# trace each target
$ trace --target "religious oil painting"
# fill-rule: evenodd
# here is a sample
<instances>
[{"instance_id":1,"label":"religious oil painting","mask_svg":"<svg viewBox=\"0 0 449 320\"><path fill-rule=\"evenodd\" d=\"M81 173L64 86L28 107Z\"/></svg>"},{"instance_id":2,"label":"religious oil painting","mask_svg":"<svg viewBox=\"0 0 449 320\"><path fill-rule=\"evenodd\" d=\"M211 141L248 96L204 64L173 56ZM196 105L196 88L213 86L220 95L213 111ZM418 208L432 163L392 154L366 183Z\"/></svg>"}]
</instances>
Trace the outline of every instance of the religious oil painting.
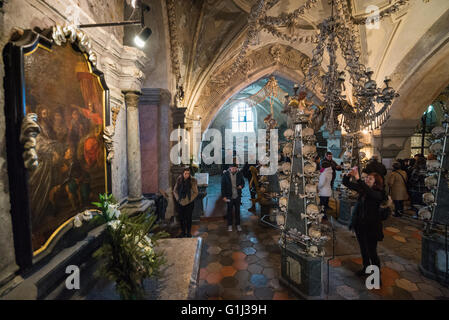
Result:
<instances>
[{"instance_id":1,"label":"religious oil painting","mask_svg":"<svg viewBox=\"0 0 449 320\"><path fill-rule=\"evenodd\" d=\"M100 193L105 193L107 186L107 176L105 160L105 149L101 134L105 123L105 91L98 76L92 72L85 55L67 43L60 46L55 45L50 49L40 46L25 55L24 60L25 88L25 98L26 113L37 113L37 122L40 128L40 133L37 137L37 152L39 163L37 168L28 174L28 193L30 208L32 232L32 247L34 252L42 247L63 223L78 213L93 207L92 203Z\"/></svg>"}]
</instances>

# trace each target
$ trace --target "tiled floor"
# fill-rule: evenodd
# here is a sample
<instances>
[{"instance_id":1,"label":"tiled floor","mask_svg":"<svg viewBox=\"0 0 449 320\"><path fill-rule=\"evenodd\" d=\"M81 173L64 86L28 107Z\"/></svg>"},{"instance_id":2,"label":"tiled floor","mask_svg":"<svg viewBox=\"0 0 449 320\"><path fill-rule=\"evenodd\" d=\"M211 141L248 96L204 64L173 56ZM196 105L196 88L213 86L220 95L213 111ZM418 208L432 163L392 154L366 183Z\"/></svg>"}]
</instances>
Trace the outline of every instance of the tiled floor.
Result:
<instances>
[{"instance_id":1,"label":"tiled floor","mask_svg":"<svg viewBox=\"0 0 449 320\"><path fill-rule=\"evenodd\" d=\"M219 203L220 176L211 176L208 193L219 208L208 208L210 214L198 224L193 226L193 234L205 239L200 264L200 278L197 299L300 299L293 291L279 284L281 258L278 243L279 231L261 224L257 215L245 210L251 206L249 198L248 189L244 188L241 210L242 232L228 232L225 221L222 217L225 213L225 206ZM421 275L418 268L421 252L421 235L418 226L405 219L390 218L385 224L385 239L379 243L379 253L382 265L381 273L383 286L378 290L367 290L363 279L356 276L354 272L362 268L358 245L354 236L345 226L334 223L335 233L335 258L329 261L329 292L327 292L327 270L326 263L332 256L332 241L328 242L325 260L324 280L322 299L449 299L449 289Z\"/></svg>"}]
</instances>

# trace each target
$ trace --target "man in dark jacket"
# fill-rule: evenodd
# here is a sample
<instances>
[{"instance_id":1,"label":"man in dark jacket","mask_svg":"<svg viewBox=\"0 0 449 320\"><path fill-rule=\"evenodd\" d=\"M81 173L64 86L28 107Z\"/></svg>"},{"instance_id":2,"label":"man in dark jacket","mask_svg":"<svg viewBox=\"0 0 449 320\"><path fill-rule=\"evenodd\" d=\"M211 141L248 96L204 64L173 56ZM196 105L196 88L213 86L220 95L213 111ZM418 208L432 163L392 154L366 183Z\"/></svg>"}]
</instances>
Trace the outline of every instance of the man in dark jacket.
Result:
<instances>
[{"instance_id":1,"label":"man in dark jacket","mask_svg":"<svg viewBox=\"0 0 449 320\"><path fill-rule=\"evenodd\" d=\"M333 189L334 182L336 177L336 172L337 170L340 171L342 170L341 166L336 163L333 159L333 155L332 152L328 151L325 156L321 162L320 167L323 168L323 164L324 166L325 167L332 167L332 171L331 189ZM329 165L325 165L324 164L325 163L329 163Z\"/></svg>"},{"instance_id":2,"label":"man in dark jacket","mask_svg":"<svg viewBox=\"0 0 449 320\"><path fill-rule=\"evenodd\" d=\"M378 173L385 181L385 177L387 173L387 169L386 168L383 164L378 161L378 157L377 155L373 155L370 161L367 165L364 171L368 174L373 173L373 172Z\"/></svg>"},{"instance_id":3,"label":"man in dark jacket","mask_svg":"<svg viewBox=\"0 0 449 320\"><path fill-rule=\"evenodd\" d=\"M235 221L236 227L238 231L242 231L240 224L240 210L242 190L245 184L244 179L242 172L238 170L237 164L232 164L228 170L222 175L221 187L221 191L223 199L227 204L227 217L228 231L232 231L233 219L233 208L235 208Z\"/></svg>"}]
</instances>

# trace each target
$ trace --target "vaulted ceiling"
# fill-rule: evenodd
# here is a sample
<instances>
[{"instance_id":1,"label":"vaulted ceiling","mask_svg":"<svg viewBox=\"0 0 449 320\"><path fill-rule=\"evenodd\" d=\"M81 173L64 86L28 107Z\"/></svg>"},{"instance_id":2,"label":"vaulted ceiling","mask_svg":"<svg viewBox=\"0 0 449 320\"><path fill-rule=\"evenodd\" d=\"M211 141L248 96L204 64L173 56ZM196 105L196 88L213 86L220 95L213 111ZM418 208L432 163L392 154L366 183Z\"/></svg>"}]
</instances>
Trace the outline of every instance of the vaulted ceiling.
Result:
<instances>
[{"instance_id":1,"label":"vaulted ceiling","mask_svg":"<svg viewBox=\"0 0 449 320\"><path fill-rule=\"evenodd\" d=\"M297 39L295 43L278 37L262 29L251 42L237 73L228 81L224 81L247 38L251 8L262 0L161 0L163 11L167 12L167 19L164 24L170 43L167 47L173 71L173 66L179 65L180 82L185 92L183 106L188 108L189 115L211 113L210 120L220 106L231 96L255 81L269 74L276 73L295 82L299 82L307 70L314 47L312 37L317 35L319 22L331 15L329 0L316 0L314 6L288 25L279 25L276 31ZM424 97L411 109L425 108L426 100L430 103L449 82L449 63L444 64L444 57L449 57L449 0L408 0L399 10L381 20L378 29L369 29L362 25L357 27L360 35L358 39L362 54L361 62L375 71L375 78L380 86L384 77L388 75L392 77L392 85L402 94L407 95L418 88L422 96L425 91ZM345 0L352 16L358 19L367 17L373 5L383 10L400 0ZM304 4L307 0L265 0L268 5L267 16L278 17L292 12ZM419 86L419 82L428 77L429 72L438 72L438 84ZM395 118L414 118L401 108L397 108L391 112ZM341 57L337 60L340 66L345 66ZM417 74L416 83L412 85L413 74ZM168 86L174 90L173 79ZM437 71L433 68L438 64L442 65Z\"/></svg>"}]
</instances>

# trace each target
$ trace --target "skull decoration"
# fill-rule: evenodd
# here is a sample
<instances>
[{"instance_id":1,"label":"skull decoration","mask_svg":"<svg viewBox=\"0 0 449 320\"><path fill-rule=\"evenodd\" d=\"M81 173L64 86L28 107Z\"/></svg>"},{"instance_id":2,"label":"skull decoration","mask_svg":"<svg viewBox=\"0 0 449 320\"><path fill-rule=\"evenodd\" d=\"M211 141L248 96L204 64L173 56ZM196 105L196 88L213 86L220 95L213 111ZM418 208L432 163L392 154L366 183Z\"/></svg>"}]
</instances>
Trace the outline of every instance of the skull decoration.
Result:
<instances>
[{"instance_id":1,"label":"skull decoration","mask_svg":"<svg viewBox=\"0 0 449 320\"><path fill-rule=\"evenodd\" d=\"M366 156L365 152L360 152L359 154L359 158L362 159L364 159Z\"/></svg>"},{"instance_id":2,"label":"skull decoration","mask_svg":"<svg viewBox=\"0 0 449 320\"><path fill-rule=\"evenodd\" d=\"M310 228L309 228L308 232L309 236L313 239L319 239L321 236L322 235L320 230L317 228L312 227Z\"/></svg>"},{"instance_id":3,"label":"skull decoration","mask_svg":"<svg viewBox=\"0 0 449 320\"><path fill-rule=\"evenodd\" d=\"M312 160L316 153L316 146L312 145L305 145L302 150L304 158L310 160Z\"/></svg>"},{"instance_id":4,"label":"skull decoration","mask_svg":"<svg viewBox=\"0 0 449 320\"><path fill-rule=\"evenodd\" d=\"M318 254L318 247L316 246L310 246L308 249L309 254L312 256L317 256Z\"/></svg>"},{"instance_id":5,"label":"skull decoration","mask_svg":"<svg viewBox=\"0 0 449 320\"><path fill-rule=\"evenodd\" d=\"M438 138L442 138L445 134L445 129L442 127L437 127L433 128L431 132L434 137L438 139Z\"/></svg>"},{"instance_id":6,"label":"skull decoration","mask_svg":"<svg viewBox=\"0 0 449 320\"><path fill-rule=\"evenodd\" d=\"M284 226L285 224L285 216L281 213L279 214L277 214L276 217L276 223L281 226Z\"/></svg>"},{"instance_id":7,"label":"skull decoration","mask_svg":"<svg viewBox=\"0 0 449 320\"><path fill-rule=\"evenodd\" d=\"M317 193L317 185L315 184L306 184L305 187L305 191L306 193L315 194Z\"/></svg>"},{"instance_id":8,"label":"skull decoration","mask_svg":"<svg viewBox=\"0 0 449 320\"><path fill-rule=\"evenodd\" d=\"M284 131L284 137L288 140L292 140L294 137L294 131L292 129L288 129Z\"/></svg>"},{"instance_id":9,"label":"skull decoration","mask_svg":"<svg viewBox=\"0 0 449 320\"><path fill-rule=\"evenodd\" d=\"M348 150L344 152L343 156L343 160L346 161L350 161L352 158L352 152Z\"/></svg>"},{"instance_id":10,"label":"skull decoration","mask_svg":"<svg viewBox=\"0 0 449 320\"><path fill-rule=\"evenodd\" d=\"M283 172L285 173L283 174L289 175L291 171L291 163L289 162L284 162L281 167Z\"/></svg>"},{"instance_id":11,"label":"skull decoration","mask_svg":"<svg viewBox=\"0 0 449 320\"><path fill-rule=\"evenodd\" d=\"M283 151L283 154L287 157L291 157L293 149L293 147L291 143L287 143L283 148L282 153Z\"/></svg>"},{"instance_id":12,"label":"skull decoration","mask_svg":"<svg viewBox=\"0 0 449 320\"><path fill-rule=\"evenodd\" d=\"M420 219L425 220L430 220L432 215L430 211L426 208L421 208L418 212L418 217L419 215Z\"/></svg>"},{"instance_id":13,"label":"skull decoration","mask_svg":"<svg viewBox=\"0 0 449 320\"><path fill-rule=\"evenodd\" d=\"M286 179L284 179L279 182L281 190L284 192L288 192L290 187L290 182Z\"/></svg>"},{"instance_id":14,"label":"skull decoration","mask_svg":"<svg viewBox=\"0 0 449 320\"><path fill-rule=\"evenodd\" d=\"M317 166L315 162L307 162L307 163L304 167L304 173L307 175L313 174L316 170L316 168Z\"/></svg>"},{"instance_id":15,"label":"skull decoration","mask_svg":"<svg viewBox=\"0 0 449 320\"><path fill-rule=\"evenodd\" d=\"M286 197L281 197L279 200L279 205L282 206L287 206L288 200Z\"/></svg>"},{"instance_id":16,"label":"skull decoration","mask_svg":"<svg viewBox=\"0 0 449 320\"><path fill-rule=\"evenodd\" d=\"M428 160L426 164L427 164L427 170L431 172L433 172L437 171L440 167L440 162L437 160Z\"/></svg>"},{"instance_id":17,"label":"skull decoration","mask_svg":"<svg viewBox=\"0 0 449 320\"><path fill-rule=\"evenodd\" d=\"M425 184L427 188L432 189L436 187L438 182L437 178L434 176L429 176L425 178Z\"/></svg>"},{"instance_id":18,"label":"skull decoration","mask_svg":"<svg viewBox=\"0 0 449 320\"><path fill-rule=\"evenodd\" d=\"M319 210L318 206L315 204L311 204L307 205L306 209L306 213L311 216L319 214L320 211Z\"/></svg>"},{"instance_id":19,"label":"skull decoration","mask_svg":"<svg viewBox=\"0 0 449 320\"><path fill-rule=\"evenodd\" d=\"M314 135L314 130L312 128L308 127L306 128L304 128L302 132L303 137L306 137Z\"/></svg>"},{"instance_id":20,"label":"skull decoration","mask_svg":"<svg viewBox=\"0 0 449 320\"><path fill-rule=\"evenodd\" d=\"M439 154L441 154L443 150L443 146L440 142L436 142L432 144L429 149L432 153Z\"/></svg>"},{"instance_id":21,"label":"skull decoration","mask_svg":"<svg viewBox=\"0 0 449 320\"><path fill-rule=\"evenodd\" d=\"M423 197L423 202L428 205L430 205L434 203L435 199L434 195L432 193L428 192L426 193L424 193L422 197Z\"/></svg>"}]
</instances>

